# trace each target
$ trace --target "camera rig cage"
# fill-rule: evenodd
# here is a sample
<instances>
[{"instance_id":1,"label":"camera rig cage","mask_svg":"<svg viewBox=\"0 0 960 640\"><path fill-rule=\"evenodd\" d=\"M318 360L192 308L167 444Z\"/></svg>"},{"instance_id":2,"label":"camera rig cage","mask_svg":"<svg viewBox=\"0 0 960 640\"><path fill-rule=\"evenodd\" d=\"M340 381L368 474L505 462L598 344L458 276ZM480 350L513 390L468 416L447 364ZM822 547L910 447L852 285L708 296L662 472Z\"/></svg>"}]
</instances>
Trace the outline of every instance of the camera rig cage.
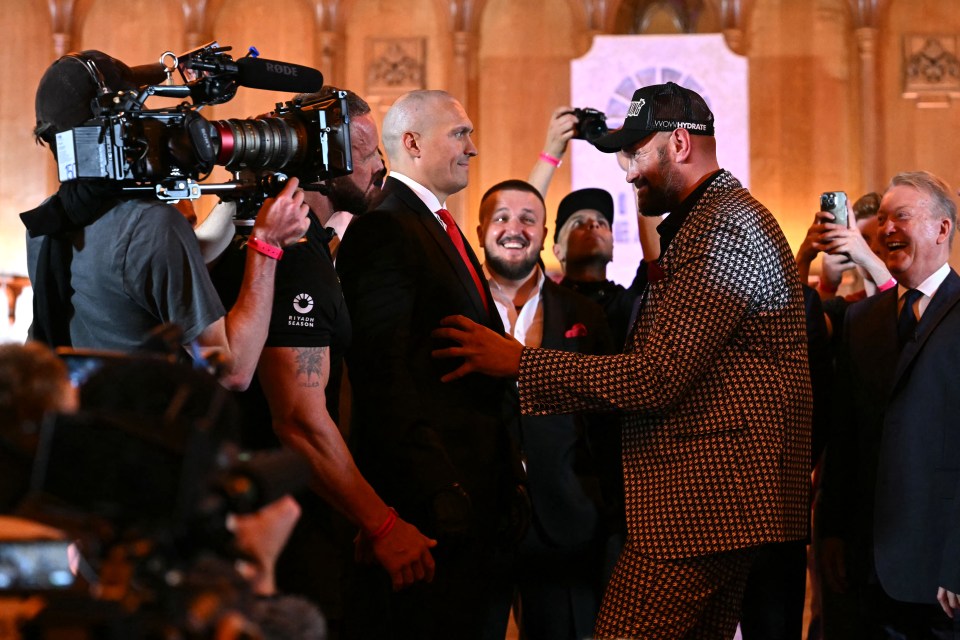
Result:
<instances>
[{"instance_id":1,"label":"camera rig cage","mask_svg":"<svg viewBox=\"0 0 960 640\"><path fill-rule=\"evenodd\" d=\"M93 118L81 125L56 135L59 180L96 179L118 182L122 192L141 194L163 200L195 199L204 194L217 194L224 200L265 197L274 194L288 177L298 177L303 188L316 188L320 182L352 173L349 118L345 92L335 91L326 96L302 95L277 105L271 115L248 119L208 120L199 113L202 107L229 102L240 86L296 92L321 90L323 81L321 72L307 67L248 56L235 61L229 54L230 48L212 42L178 56L167 50L159 57L167 76L167 84L142 86L135 90L109 91L93 62L81 59L101 88L92 105ZM200 184L216 164L233 172L233 180L217 184ZM146 101L153 96L184 99L177 106L147 109ZM172 83L174 70L179 72L181 84Z\"/></svg>"}]
</instances>

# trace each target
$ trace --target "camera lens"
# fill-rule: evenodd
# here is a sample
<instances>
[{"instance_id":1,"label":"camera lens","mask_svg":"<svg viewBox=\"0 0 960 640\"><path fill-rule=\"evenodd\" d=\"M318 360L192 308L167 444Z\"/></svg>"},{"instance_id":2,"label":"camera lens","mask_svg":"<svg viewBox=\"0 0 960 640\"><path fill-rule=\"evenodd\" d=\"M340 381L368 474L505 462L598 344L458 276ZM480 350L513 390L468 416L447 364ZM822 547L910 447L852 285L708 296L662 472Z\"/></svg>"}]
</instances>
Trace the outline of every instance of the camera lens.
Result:
<instances>
[{"instance_id":1,"label":"camera lens","mask_svg":"<svg viewBox=\"0 0 960 640\"><path fill-rule=\"evenodd\" d=\"M602 112L591 108L573 109L573 113L577 116L578 120L574 137L580 139L592 142L608 132L608 128L606 124L606 115Z\"/></svg>"},{"instance_id":2,"label":"camera lens","mask_svg":"<svg viewBox=\"0 0 960 640\"><path fill-rule=\"evenodd\" d=\"M605 123L602 119L597 118L588 121L584 123L583 136L586 141L593 141L601 137L607 133L608 129Z\"/></svg>"},{"instance_id":3,"label":"camera lens","mask_svg":"<svg viewBox=\"0 0 960 640\"><path fill-rule=\"evenodd\" d=\"M261 168L281 169L303 154L306 146L306 133L300 123L295 120L273 117L252 119L234 119L217 121L213 124L219 135L221 143L217 163L224 165L229 169L248 168L256 169Z\"/></svg>"}]
</instances>

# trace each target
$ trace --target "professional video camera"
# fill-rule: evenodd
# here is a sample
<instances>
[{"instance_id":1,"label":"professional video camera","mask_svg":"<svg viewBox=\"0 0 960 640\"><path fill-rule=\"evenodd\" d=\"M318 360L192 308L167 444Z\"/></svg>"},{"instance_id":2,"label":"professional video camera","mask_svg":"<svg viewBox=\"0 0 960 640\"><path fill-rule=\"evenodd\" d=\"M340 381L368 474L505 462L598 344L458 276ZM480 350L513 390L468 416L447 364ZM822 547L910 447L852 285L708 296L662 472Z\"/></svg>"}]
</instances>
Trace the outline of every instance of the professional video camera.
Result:
<instances>
[{"instance_id":1,"label":"professional video camera","mask_svg":"<svg viewBox=\"0 0 960 640\"><path fill-rule=\"evenodd\" d=\"M240 86L297 93L320 91L323 81L321 72L308 67L249 56L234 61L226 48L214 42L179 56L167 51L160 58L170 82L176 69L184 84L147 85L134 90L110 91L99 78L100 93L93 106L94 118L79 126L55 135L60 182L89 178L117 181L124 192L147 193L161 200L194 199L205 193L215 193L228 200L272 192L277 182L296 176L304 188L352 172L349 118L344 91L322 100L294 100L277 104L273 114L252 119L206 120L199 112L204 106L229 102ZM218 164L235 173L233 181L220 184L198 184ZM173 108L146 109L146 99L155 96L185 99Z\"/></svg>"}]
</instances>

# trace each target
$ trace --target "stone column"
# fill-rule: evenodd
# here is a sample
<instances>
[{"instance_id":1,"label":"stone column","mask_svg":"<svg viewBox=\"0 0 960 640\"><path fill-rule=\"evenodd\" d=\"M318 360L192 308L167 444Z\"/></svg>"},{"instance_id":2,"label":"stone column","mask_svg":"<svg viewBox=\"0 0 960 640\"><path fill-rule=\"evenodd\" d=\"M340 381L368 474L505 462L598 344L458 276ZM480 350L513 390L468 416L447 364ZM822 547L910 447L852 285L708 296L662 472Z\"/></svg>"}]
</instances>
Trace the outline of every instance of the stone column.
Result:
<instances>
[{"instance_id":1,"label":"stone column","mask_svg":"<svg viewBox=\"0 0 960 640\"><path fill-rule=\"evenodd\" d=\"M877 69L876 49L879 32L877 28L864 26L855 30L860 61L861 93L860 120L861 126L860 134L862 187L864 193L881 189L884 183L881 141L880 131L881 121L879 117L879 84L877 80L878 67Z\"/></svg>"},{"instance_id":2,"label":"stone column","mask_svg":"<svg viewBox=\"0 0 960 640\"><path fill-rule=\"evenodd\" d=\"M207 16L208 0L181 0L181 6L184 18L186 49L191 50L205 44L213 39L207 27ZM175 50L176 54L182 53Z\"/></svg>"},{"instance_id":3,"label":"stone column","mask_svg":"<svg viewBox=\"0 0 960 640\"><path fill-rule=\"evenodd\" d=\"M323 75L325 84L331 84L343 88L344 75L338 67L342 57L338 55L342 48L342 40L338 32L327 30L316 32L315 53L314 58L316 66Z\"/></svg>"},{"instance_id":4,"label":"stone column","mask_svg":"<svg viewBox=\"0 0 960 640\"><path fill-rule=\"evenodd\" d=\"M343 57L339 55L345 35L345 27L342 23L342 13L341 0L313 0L315 31L315 45L313 65L320 70L324 77L325 84L330 84L343 88L345 69L341 67Z\"/></svg>"},{"instance_id":5,"label":"stone column","mask_svg":"<svg viewBox=\"0 0 960 640\"><path fill-rule=\"evenodd\" d=\"M74 46L73 34L77 28L74 17L74 0L47 0L51 18L53 50L55 59L60 57L73 50ZM47 178L48 192L52 193L57 191L59 187L59 181L56 163L52 162L48 164ZM15 298L11 300L11 304L15 303Z\"/></svg>"},{"instance_id":6,"label":"stone column","mask_svg":"<svg viewBox=\"0 0 960 640\"><path fill-rule=\"evenodd\" d=\"M456 31L452 34L453 56L452 67L449 71L448 92L460 101L471 119L476 120L477 116L474 101L474 96L471 87L474 36L469 31ZM467 197L469 187L448 198L448 208L455 218L459 226L467 233L465 224L469 218L467 209L469 201ZM476 161L472 161L473 167L471 182L476 179L477 173ZM475 189L480 185L472 185Z\"/></svg>"},{"instance_id":7,"label":"stone column","mask_svg":"<svg viewBox=\"0 0 960 640\"><path fill-rule=\"evenodd\" d=\"M741 55L746 55L749 47L747 33L747 18L752 7L752 0L719 0L719 7L721 18L721 29L728 47L733 51Z\"/></svg>"}]
</instances>

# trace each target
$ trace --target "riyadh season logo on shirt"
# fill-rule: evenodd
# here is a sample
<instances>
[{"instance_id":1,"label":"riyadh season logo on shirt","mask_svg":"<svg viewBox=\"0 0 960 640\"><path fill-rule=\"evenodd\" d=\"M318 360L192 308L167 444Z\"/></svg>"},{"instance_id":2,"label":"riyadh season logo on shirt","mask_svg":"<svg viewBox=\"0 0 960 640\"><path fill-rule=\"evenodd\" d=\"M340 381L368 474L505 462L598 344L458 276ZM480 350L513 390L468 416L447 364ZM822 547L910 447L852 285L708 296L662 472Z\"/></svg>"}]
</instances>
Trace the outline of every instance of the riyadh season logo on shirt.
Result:
<instances>
[{"instance_id":1,"label":"riyadh season logo on shirt","mask_svg":"<svg viewBox=\"0 0 960 640\"><path fill-rule=\"evenodd\" d=\"M307 314L313 309L314 303L313 298L309 295L305 293L301 293L294 298L293 305L296 312L302 314Z\"/></svg>"},{"instance_id":2,"label":"riyadh season logo on shirt","mask_svg":"<svg viewBox=\"0 0 960 640\"><path fill-rule=\"evenodd\" d=\"M288 315L288 326L309 327L314 327L314 318L305 316L314 308L314 300L308 293L301 293L296 296L293 301L293 307L298 315Z\"/></svg>"}]
</instances>

